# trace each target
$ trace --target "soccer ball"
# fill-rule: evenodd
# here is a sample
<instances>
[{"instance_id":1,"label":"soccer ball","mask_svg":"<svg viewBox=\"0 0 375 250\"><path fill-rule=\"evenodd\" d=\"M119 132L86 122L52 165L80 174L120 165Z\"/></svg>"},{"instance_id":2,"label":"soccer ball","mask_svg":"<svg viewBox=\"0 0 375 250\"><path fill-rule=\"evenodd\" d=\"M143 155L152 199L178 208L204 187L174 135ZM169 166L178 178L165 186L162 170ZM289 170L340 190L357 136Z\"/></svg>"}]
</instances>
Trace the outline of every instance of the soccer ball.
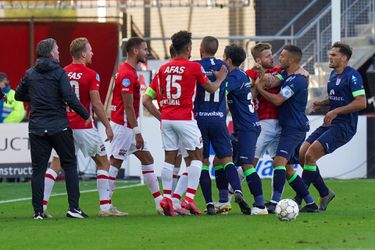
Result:
<instances>
[{"instance_id":1,"label":"soccer ball","mask_svg":"<svg viewBox=\"0 0 375 250\"><path fill-rule=\"evenodd\" d=\"M299 213L299 208L296 202L290 199L282 199L284 200L280 200L276 206L275 211L275 213L279 220L284 221L291 221L296 219Z\"/></svg>"}]
</instances>

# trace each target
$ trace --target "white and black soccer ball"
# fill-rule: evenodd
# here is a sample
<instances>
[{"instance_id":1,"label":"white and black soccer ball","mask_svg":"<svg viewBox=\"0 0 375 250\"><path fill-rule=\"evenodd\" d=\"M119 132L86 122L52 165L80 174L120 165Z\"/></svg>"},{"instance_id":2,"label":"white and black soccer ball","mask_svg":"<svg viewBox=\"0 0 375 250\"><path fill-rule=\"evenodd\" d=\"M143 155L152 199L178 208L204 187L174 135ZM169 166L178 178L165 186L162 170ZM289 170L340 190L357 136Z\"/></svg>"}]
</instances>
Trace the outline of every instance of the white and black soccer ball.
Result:
<instances>
[{"instance_id":1,"label":"white and black soccer ball","mask_svg":"<svg viewBox=\"0 0 375 250\"><path fill-rule=\"evenodd\" d=\"M275 211L275 213L279 220L284 221L291 221L296 219L299 213L299 208L297 204L294 200L290 199L282 199L284 200L280 200L276 206Z\"/></svg>"}]
</instances>

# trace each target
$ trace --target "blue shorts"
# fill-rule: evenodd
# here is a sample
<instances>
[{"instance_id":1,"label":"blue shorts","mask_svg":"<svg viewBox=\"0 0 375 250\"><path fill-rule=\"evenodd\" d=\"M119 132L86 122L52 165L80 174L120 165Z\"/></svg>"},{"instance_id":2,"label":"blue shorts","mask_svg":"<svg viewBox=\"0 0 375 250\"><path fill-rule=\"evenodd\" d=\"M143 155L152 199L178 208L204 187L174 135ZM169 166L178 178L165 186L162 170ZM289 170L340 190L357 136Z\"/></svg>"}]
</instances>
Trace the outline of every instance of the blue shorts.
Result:
<instances>
[{"instance_id":1,"label":"blue shorts","mask_svg":"<svg viewBox=\"0 0 375 250\"><path fill-rule=\"evenodd\" d=\"M232 135L233 157L234 163L238 166L242 164L252 164L254 163L254 159L257 139L259 135L261 130L260 129L256 129L245 131L235 131Z\"/></svg>"},{"instance_id":2,"label":"blue shorts","mask_svg":"<svg viewBox=\"0 0 375 250\"><path fill-rule=\"evenodd\" d=\"M220 159L226 157L232 156L232 146L227 126L225 121L210 120L204 119L206 120L197 120L198 126L200 130L202 135L203 145L203 158L208 158L210 155L210 143L212 146L216 156Z\"/></svg>"},{"instance_id":3,"label":"blue shorts","mask_svg":"<svg viewBox=\"0 0 375 250\"><path fill-rule=\"evenodd\" d=\"M287 128L283 127L281 132L280 139L276 153L276 157L277 156L283 157L287 159L289 164L298 164L299 162L299 150L301 146L305 139L306 133L306 132L291 128Z\"/></svg>"},{"instance_id":4,"label":"blue shorts","mask_svg":"<svg viewBox=\"0 0 375 250\"><path fill-rule=\"evenodd\" d=\"M312 144L316 140L320 142L325 150L326 154L329 154L333 152L338 148L344 145L351 140L355 133L352 129L347 126L343 124L333 124L330 126L321 126L314 131L307 139L306 141Z\"/></svg>"}]
</instances>

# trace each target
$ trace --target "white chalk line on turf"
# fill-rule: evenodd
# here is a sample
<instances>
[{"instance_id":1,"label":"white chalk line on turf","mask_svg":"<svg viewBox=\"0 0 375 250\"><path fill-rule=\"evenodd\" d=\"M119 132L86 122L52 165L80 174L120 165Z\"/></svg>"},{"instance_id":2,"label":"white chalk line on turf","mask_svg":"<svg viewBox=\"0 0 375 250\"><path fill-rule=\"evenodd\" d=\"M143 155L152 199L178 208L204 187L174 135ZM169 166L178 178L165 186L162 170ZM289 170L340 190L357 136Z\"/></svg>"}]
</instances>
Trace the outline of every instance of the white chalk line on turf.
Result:
<instances>
[{"instance_id":1,"label":"white chalk line on turf","mask_svg":"<svg viewBox=\"0 0 375 250\"><path fill-rule=\"evenodd\" d=\"M31 200L33 198L29 197L25 197L27 198L22 198L6 200L0 200L0 204L8 203L12 203L15 202ZM135 187L142 186L145 184L132 184L134 185L123 186L115 188L115 190L122 189L130 188ZM97 192L97 189L89 189L91 190L86 190L80 191L81 195L83 193L85 193ZM52 197L59 196L63 196L68 194L65 192L63 193L57 193L50 196Z\"/></svg>"}]
</instances>

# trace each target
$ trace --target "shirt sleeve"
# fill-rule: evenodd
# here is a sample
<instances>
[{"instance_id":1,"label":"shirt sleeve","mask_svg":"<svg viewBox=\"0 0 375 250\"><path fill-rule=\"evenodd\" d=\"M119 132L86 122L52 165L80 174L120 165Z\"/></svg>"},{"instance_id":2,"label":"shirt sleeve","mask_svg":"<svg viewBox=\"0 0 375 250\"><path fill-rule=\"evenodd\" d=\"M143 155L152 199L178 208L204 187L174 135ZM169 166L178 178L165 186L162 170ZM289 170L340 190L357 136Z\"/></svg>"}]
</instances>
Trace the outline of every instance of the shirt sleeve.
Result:
<instances>
[{"instance_id":1,"label":"shirt sleeve","mask_svg":"<svg viewBox=\"0 0 375 250\"><path fill-rule=\"evenodd\" d=\"M252 80L255 82L258 77L258 75L256 71L254 70L247 70L246 73L251 79Z\"/></svg>"},{"instance_id":2,"label":"shirt sleeve","mask_svg":"<svg viewBox=\"0 0 375 250\"><path fill-rule=\"evenodd\" d=\"M286 100L293 96L295 94L307 87L307 84L305 78L301 76L297 76L295 75L293 79L289 81L281 88L280 93L285 99Z\"/></svg>"},{"instance_id":3,"label":"shirt sleeve","mask_svg":"<svg viewBox=\"0 0 375 250\"><path fill-rule=\"evenodd\" d=\"M358 72L354 72L351 77L350 82L350 87L353 97L356 97L361 95L365 95L365 89L364 91L363 81L361 76Z\"/></svg>"},{"instance_id":4,"label":"shirt sleeve","mask_svg":"<svg viewBox=\"0 0 375 250\"><path fill-rule=\"evenodd\" d=\"M272 71L272 75L276 77L280 80L283 80L284 78L282 74L280 73L282 73L282 69L281 69L277 67L273 68L276 70L273 72Z\"/></svg>"},{"instance_id":5,"label":"shirt sleeve","mask_svg":"<svg viewBox=\"0 0 375 250\"><path fill-rule=\"evenodd\" d=\"M146 95L150 96L152 99L156 99L157 95L158 82L159 80L158 74L156 74L153 79L149 86L146 90Z\"/></svg>"},{"instance_id":6,"label":"shirt sleeve","mask_svg":"<svg viewBox=\"0 0 375 250\"><path fill-rule=\"evenodd\" d=\"M203 67L203 66L198 63L195 63L194 73L196 76L196 78L199 84L203 85L209 82L209 80L206 75L206 73Z\"/></svg>"},{"instance_id":7,"label":"shirt sleeve","mask_svg":"<svg viewBox=\"0 0 375 250\"><path fill-rule=\"evenodd\" d=\"M90 87L90 91L93 90L99 90L100 86L100 77L98 73L94 72L92 72L91 81Z\"/></svg>"},{"instance_id":8,"label":"shirt sleeve","mask_svg":"<svg viewBox=\"0 0 375 250\"><path fill-rule=\"evenodd\" d=\"M120 75L119 83L121 84L121 92L124 93L129 94L133 94L133 86L135 85L135 81L138 79L133 76L133 75L127 72L124 72L126 73Z\"/></svg>"}]
</instances>

